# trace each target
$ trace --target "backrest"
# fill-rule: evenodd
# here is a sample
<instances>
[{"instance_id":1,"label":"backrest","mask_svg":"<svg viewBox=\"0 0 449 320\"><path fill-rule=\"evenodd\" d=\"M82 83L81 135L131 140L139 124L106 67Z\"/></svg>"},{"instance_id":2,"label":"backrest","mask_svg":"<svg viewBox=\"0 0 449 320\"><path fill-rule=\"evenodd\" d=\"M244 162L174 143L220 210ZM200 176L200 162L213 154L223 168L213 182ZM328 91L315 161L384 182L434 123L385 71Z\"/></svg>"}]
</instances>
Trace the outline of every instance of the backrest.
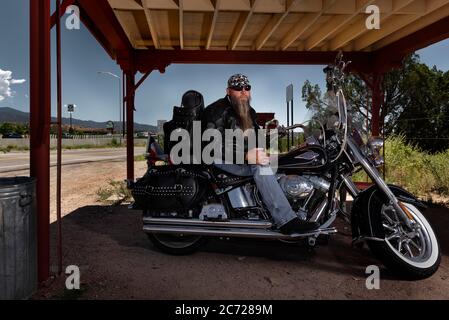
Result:
<instances>
[{"instance_id":1,"label":"backrest","mask_svg":"<svg viewBox=\"0 0 449 320\"><path fill-rule=\"evenodd\" d=\"M194 109L198 108L202 111L204 108L204 100L202 94L194 90L190 90L186 92L185 92L182 98L181 106L188 109Z\"/></svg>"},{"instance_id":2,"label":"backrest","mask_svg":"<svg viewBox=\"0 0 449 320\"><path fill-rule=\"evenodd\" d=\"M191 146L193 146L192 140L193 130L193 121L200 121L204 107L204 100L202 94L194 90L189 90L183 94L180 107L174 106L173 109L173 116L172 120L165 123L163 127L164 131L164 152L169 155L172 147L178 143L177 141L170 141L170 136L173 131L179 129L184 129L188 131L190 135L191 141Z\"/></svg>"}]
</instances>

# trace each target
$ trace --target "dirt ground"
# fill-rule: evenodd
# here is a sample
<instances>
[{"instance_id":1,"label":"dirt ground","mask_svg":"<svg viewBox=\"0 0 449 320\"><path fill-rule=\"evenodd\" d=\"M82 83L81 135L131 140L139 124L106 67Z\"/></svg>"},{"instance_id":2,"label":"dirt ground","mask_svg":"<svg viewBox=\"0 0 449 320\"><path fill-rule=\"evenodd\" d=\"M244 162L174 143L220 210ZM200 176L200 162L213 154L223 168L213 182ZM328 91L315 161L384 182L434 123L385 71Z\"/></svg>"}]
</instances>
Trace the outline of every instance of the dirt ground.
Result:
<instances>
[{"instance_id":1,"label":"dirt ground","mask_svg":"<svg viewBox=\"0 0 449 320\"><path fill-rule=\"evenodd\" d=\"M53 277L35 294L34 299L389 299L449 299L449 208L442 206L432 206L426 213L439 237L443 255L440 269L431 278L419 281L404 281L384 268L371 254L367 248L359 249L351 248L350 230L341 220L336 223L340 233L332 237L327 245L323 243L311 250L303 244L289 244L280 242L242 239L223 240L215 239L210 241L195 254L187 256L172 256L161 253L151 244L143 232L140 212L129 210L126 205L111 207L96 202L96 191L110 180L122 180L126 173L125 162L110 162L78 165L64 167L63 180L63 266L78 265L81 271L81 290L69 291L65 289L65 276ZM365 270L368 265L379 265L381 272L380 290L368 290L365 285L366 277ZM52 252L52 271L56 273L56 223L51 224ZM145 172L145 162L136 162L136 178ZM54 170L52 170L52 195L54 200ZM56 219L52 201L52 222Z\"/></svg>"},{"instance_id":2,"label":"dirt ground","mask_svg":"<svg viewBox=\"0 0 449 320\"><path fill-rule=\"evenodd\" d=\"M64 216L71 213L77 209L97 203L96 191L101 187L107 187L110 180L114 181L118 181L126 179L126 164L124 160L90 163L67 165L63 166L62 173L62 196L61 215ZM50 173L50 199L51 211L50 222L54 223L56 219L56 168L52 167ZM142 176L145 172L147 163L143 161L139 161L135 163L135 172L136 178ZM29 170L23 170L10 173L0 173L0 177L29 176Z\"/></svg>"}]
</instances>

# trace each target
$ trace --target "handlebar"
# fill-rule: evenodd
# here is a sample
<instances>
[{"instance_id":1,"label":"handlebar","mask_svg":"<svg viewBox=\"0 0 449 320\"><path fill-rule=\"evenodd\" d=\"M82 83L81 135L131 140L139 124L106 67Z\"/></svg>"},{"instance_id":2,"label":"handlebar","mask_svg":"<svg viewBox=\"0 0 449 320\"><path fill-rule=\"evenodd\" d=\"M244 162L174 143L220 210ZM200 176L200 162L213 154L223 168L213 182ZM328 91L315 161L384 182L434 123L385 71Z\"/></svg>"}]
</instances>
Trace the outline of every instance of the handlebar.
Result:
<instances>
[{"instance_id":1,"label":"handlebar","mask_svg":"<svg viewBox=\"0 0 449 320\"><path fill-rule=\"evenodd\" d=\"M291 126L285 127L285 130L292 130L298 128L303 128L304 130L305 126L302 124L296 124Z\"/></svg>"},{"instance_id":2,"label":"handlebar","mask_svg":"<svg viewBox=\"0 0 449 320\"><path fill-rule=\"evenodd\" d=\"M344 75L346 67L352 62L350 61L345 62L343 59L343 53L340 51L337 56L335 60L334 64L329 65L323 70L327 75L326 82L334 88L342 87L341 86L341 85L344 80Z\"/></svg>"}]
</instances>

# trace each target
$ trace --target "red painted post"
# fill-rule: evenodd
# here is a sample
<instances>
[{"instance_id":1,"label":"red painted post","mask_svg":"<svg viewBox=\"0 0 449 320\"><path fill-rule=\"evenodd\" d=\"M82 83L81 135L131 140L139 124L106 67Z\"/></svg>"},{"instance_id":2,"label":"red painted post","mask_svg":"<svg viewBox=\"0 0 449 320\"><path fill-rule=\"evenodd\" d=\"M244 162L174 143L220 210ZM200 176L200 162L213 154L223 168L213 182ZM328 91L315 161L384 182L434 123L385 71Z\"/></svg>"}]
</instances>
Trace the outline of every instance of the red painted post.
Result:
<instances>
[{"instance_id":1,"label":"red painted post","mask_svg":"<svg viewBox=\"0 0 449 320\"><path fill-rule=\"evenodd\" d=\"M135 71L128 72L126 74L126 92L127 126L127 179L134 180L134 113L135 91Z\"/></svg>"},{"instance_id":2,"label":"red painted post","mask_svg":"<svg viewBox=\"0 0 449 320\"><path fill-rule=\"evenodd\" d=\"M37 179L36 189L37 201L38 270L38 278L39 282L47 280L49 276L50 254L49 223L50 225L50 129L51 107L51 75L50 52L50 0L30 0L30 121L30 175Z\"/></svg>"},{"instance_id":3,"label":"red painted post","mask_svg":"<svg viewBox=\"0 0 449 320\"><path fill-rule=\"evenodd\" d=\"M376 137L380 135L380 112L382 101L382 82L383 76L376 72L373 76L373 80L371 89L372 93L372 111L371 128L372 136Z\"/></svg>"},{"instance_id":4,"label":"red painted post","mask_svg":"<svg viewBox=\"0 0 449 320\"><path fill-rule=\"evenodd\" d=\"M57 231L58 229L57 236L58 270L59 277L62 273L63 262L62 259L62 225L61 210L62 202L61 204L62 190L62 76L61 71L62 69L61 62L61 5L60 0L55 0L56 8L56 25L57 69L57 126L58 130L57 149L57 172L56 195Z\"/></svg>"}]
</instances>

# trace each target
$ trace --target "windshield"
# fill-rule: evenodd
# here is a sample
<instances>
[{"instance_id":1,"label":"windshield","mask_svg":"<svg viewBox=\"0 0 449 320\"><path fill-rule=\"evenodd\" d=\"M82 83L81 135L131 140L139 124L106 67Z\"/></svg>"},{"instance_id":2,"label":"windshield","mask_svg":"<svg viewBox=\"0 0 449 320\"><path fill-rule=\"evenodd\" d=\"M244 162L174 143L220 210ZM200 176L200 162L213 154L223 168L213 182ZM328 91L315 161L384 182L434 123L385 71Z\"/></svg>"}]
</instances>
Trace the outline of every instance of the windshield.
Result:
<instances>
[{"instance_id":1,"label":"windshield","mask_svg":"<svg viewBox=\"0 0 449 320\"><path fill-rule=\"evenodd\" d=\"M369 139L369 126L366 120L368 116L361 113L360 109L351 104L351 100L347 101L343 90L335 85L328 85L328 89L322 96L319 92L307 93L308 97L306 106L307 111L304 123L304 134L306 138L311 136L317 139L325 146L329 139L333 136L337 137L340 143L345 141L348 136L352 136L358 145L366 144ZM337 84L343 86L342 81Z\"/></svg>"},{"instance_id":2,"label":"windshield","mask_svg":"<svg viewBox=\"0 0 449 320\"><path fill-rule=\"evenodd\" d=\"M307 106L308 110L306 116L306 120L304 123L305 127L304 132L307 137L312 136L318 139L322 140L322 144L326 144L327 140L331 134L336 134L342 138L345 132L346 122L346 112L344 104L345 100L343 96L343 92L341 91L328 90L323 96L322 98L316 97L313 101L309 101Z\"/></svg>"}]
</instances>

